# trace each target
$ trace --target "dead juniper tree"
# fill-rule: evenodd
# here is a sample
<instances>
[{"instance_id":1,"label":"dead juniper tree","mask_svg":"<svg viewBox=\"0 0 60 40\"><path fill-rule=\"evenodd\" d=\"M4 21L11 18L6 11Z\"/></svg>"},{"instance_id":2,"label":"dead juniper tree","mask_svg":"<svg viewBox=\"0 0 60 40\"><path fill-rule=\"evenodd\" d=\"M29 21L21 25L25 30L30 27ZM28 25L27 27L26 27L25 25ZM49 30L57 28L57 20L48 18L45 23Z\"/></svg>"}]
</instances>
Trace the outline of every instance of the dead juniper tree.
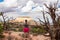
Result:
<instances>
[{"instance_id":1,"label":"dead juniper tree","mask_svg":"<svg viewBox=\"0 0 60 40\"><path fill-rule=\"evenodd\" d=\"M3 24L4 30L6 28L6 24L5 17L3 12L0 12L0 16L2 16L3 20Z\"/></svg>"},{"instance_id":2,"label":"dead juniper tree","mask_svg":"<svg viewBox=\"0 0 60 40\"><path fill-rule=\"evenodd\" d=\"M58 8L57 9L58 0L57 2L52 5L53 4L46 5L48 4L44 4L45 6L48 10L49 11L44 11L43 9L43 13L44 23L43 21L39 19L39 21L43 23L45 25L43 26L46 31L50 34L51 40L60 40L60 18L57 14L56 12ZM52 26L49 22L49 18L45 17L45 15L47 12L50 16L52 20ZM58 17L58 18L57 19L57 17Z\"/></svg>"},{"instance_id":3,"label":"dead juniper tree","mask_svg":"<svg viewBox=\"0 0 60 40\"><path fill-rule=\"evenodd\" d=\"M3 24L3 29L5 30L9 30L10 23L9 25L10 18L12 20L16 20L12 18L14 17L7 18L9 17L5 15L4 16L4 12L0 12L0 16L2 17L3 21L1 20Z\"/></svg>"}]
</instances>

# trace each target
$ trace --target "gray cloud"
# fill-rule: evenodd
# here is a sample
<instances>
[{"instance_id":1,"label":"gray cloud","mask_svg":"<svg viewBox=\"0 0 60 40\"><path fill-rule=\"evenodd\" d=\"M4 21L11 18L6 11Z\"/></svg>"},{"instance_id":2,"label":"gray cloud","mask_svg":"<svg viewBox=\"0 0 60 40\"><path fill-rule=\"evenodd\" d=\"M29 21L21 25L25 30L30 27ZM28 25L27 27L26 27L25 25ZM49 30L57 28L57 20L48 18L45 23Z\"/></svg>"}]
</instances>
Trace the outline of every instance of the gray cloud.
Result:
<instances>
[{"instance_id":1,"label":"gray cloud","mask_svg":"<svg viewBox=\"0 0 60 40\"><path fill-rule=\"evenodd\" d=\"M5 12L3 13L10 12L16 12L18 10L17 7L0 7L0 12Z\"/></svg>"},{"instance_id":2,"label":"gray cloud","mask_svg":"<svg viewBox=\"0 0 60 40\"><path fill-rule=\"evenodd\" d=\"M7 14L10 17L10 16L13 16L13 17L18 17L18 16L29 16L32 17L34 20L37 20L36 17L39 17L40 19L43 20L42 14L40 12L25 12L24 14L23 12L20 11L21 8L18 8L18 6L21 6L22 5L22 6L25 6L26 4L29 0L17 0L18 6L15 7L8 7L8 8L7 7L0 7L0 11L7 13ZM33 2L38 3L39 5L42 5L43 3L49 3L50 1L49 0L33 0ZM47 1L48 1L48 2ZM7 12L8 12L8 13Z\"/></svg>"},{"instance_id":3,"label":"gray cloud","mask_svg":"<svg viewBox=\"0 0 60 40\"><path fill-rule=\"evenodd\" d=\"M44 3L55 2L57 1L55 0L31 0L35 2L35 3L39 3L39 5L42 5ZM29 0L17 0L18 4L21 5L25 5Z\"/></svg>"}]
</instances>

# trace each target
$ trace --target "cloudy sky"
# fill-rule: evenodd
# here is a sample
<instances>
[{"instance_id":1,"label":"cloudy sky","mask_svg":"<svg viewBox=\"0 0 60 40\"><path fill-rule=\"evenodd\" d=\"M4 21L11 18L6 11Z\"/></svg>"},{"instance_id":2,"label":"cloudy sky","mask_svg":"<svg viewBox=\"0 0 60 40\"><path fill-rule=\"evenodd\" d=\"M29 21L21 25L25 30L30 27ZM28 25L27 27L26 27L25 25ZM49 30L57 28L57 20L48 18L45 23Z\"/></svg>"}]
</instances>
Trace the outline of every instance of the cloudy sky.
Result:
<instances>
[{"instance_id":1,"label":"cloudy sky","mask_svg":"<svg viewBox=\"0 0 60 40\"><path fill-rule=\"evenodd\" d=\"M41 11L44 10L42 9L46 7L42 4L46 3L47 4L56 2L58 0L4 0L0 2L0 12L4 12L6 16L7 15L9 17L16 17L14 18L21 16L29 16L33 18L35 20L37 20L37 18L41 18L39 19L43 20L43 17ZM46 15L46 17L50 18L49 15ZM59 3L57 4L60 4L60 0ZM46 9L45 8L45 10L46 10ZM50 19L49 18L49 20L50 20Z\"/></svg>"}]
</instances>

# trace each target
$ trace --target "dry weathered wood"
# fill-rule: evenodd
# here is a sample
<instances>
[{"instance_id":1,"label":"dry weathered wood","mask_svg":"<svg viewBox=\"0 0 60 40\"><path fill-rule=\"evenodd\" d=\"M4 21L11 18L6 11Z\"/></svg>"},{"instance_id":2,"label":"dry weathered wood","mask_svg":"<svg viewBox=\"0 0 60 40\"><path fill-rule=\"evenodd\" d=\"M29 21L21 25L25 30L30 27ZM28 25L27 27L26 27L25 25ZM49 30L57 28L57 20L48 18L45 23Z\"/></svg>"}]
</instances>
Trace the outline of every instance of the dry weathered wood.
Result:
<instances>
[{"instance_id":1,"label":"dry weathered wood","mask_svg":"<svg viewBox=\"0 0 60 40\"><path fill-rule=\"evenodd\" d=\"M60 39L59 37L60 33L59 32L60 31L60 23L59 22L60 22L59 18L60 19L60 17L59 16L56 16L56 12L58 8L57 8L57 5L58 5L58 0L57 0L57 2L52 5L52 4L47 5L47 4L44 4L49 11L47 12L43 10L42 14L43 13L43 17L45 22L44 25L45 25L45 30L50 34L51 40L57 40ZM53 27L51 27L51 24L49 23L49 20L48 20L49 18L45 17L45 12L49 14L52 20L53 25L52 25ZM39 18L39 21L43 23ZM58 17L58 18L55 18ZM47 22L46 19L47 19ZM59 31L56 30L59 30ZM58 35L58 36L57 35ZM56 37L57 36L57 37Z\"/></svg>"}]
</instances>

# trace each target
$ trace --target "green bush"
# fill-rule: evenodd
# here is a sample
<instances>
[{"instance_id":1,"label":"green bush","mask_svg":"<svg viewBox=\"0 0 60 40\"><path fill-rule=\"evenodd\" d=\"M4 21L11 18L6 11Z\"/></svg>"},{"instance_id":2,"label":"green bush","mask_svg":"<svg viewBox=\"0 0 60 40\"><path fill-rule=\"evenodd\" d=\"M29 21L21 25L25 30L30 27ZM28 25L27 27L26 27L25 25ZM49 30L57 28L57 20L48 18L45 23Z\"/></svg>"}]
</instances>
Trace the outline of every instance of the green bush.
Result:
<instances>
[{"instance_id":1,"label":"green bush","mask_svg":"<svg viewBox=\"0 0 60 40\"><path fill-rule=\"evenodd\" d=\"M4 38L5 36L4 35L0 35L0 38Z\"/></svg>"},{"instance_id":2,"label":"green bush","mask_svg":"<svg viewBox=\"0 0 60 40\"><path fill-rule=\"evenodd\" d=\"M41 34L47 32L43 29L42 29L34 27L35 28L31 28L31 32L34 33Z\"/></svg>"},{"instance_id":3,"label":"green bush","mask_svg":"<svg viewBox=\"0 0 60 40\"><path fill-rule=\"evenodd\" d=\"M17 32L16 28L15 30L14 28L13 31Z\"/></svg>"},{"instance_id":4,"label":"green bush","mask_svg":"<svg viewBox=\"0 0 60 40\"><path fill-rule=\"evenodd\" d=\"M3 31L3 28L0 24L0 35Z\"/></svg>"},{"instance_id":5,"label":"green bush","mask_svg":"<svg viewBox=\"0 0 60 40\"><path fill-rule=\"evenodd\" d=\"M3 28L0 24L0 38L4 38L3 32Z\"/></svg>"},{"instance_id":6,"label":"green bush","mask_svg":"<svg viewBox=\"0 0 60 40\"><path fill-rule=\"evenodd\" d=\"M22 26L21 29L20 27L18 31L21 31L19 32L23 31L23 30Z\"/></svg>"},{"instance_id":7,"label":"green bush","mask_svg":"<svg viewBox=\"0 0 60 40\"><path fill-rule=\"evenodd\" d=\"M36 28L32 28L32 30L30 30L34 33L37 33L38 29Z\"/></svg>"},{"instance_id":8,"label":"green bush","mask_svg":"<svg viewBox=\"0 0 60 40\"><path fill-rule=\"evenodd\" d=\"M43 29L39 29L38 33L40 33L41 34L47 32Z\"/></svg>"}]
</instances>

